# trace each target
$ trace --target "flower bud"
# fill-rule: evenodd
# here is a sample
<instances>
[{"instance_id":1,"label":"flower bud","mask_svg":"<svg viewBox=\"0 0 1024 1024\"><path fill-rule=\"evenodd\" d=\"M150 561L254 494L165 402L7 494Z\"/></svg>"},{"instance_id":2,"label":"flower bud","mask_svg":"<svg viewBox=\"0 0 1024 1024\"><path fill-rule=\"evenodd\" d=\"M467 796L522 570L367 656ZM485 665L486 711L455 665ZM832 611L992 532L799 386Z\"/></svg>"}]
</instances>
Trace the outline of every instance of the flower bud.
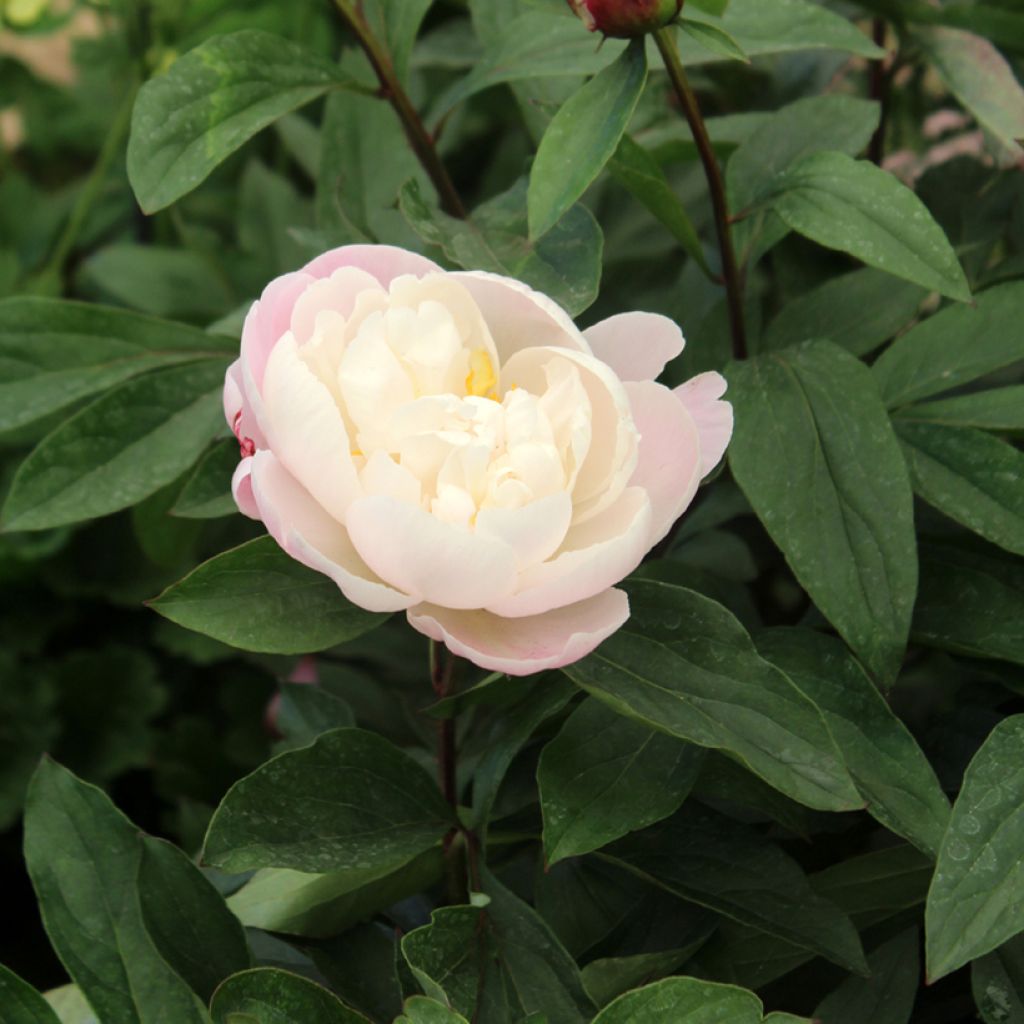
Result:
<instances>
[{"instance_id":1,"label":"flower bud","mask_svg":"<svg viewBox=\"0 0 1024 1024\"><path fill-rule=\"evenodd\" d=\"M568 0L569 5L577 16L583 20L589 30L602 32L606 36L621 38L631 38L643 35L665 26L675 19L682 9L684 0Z\"/></svg>"}]
</instances>

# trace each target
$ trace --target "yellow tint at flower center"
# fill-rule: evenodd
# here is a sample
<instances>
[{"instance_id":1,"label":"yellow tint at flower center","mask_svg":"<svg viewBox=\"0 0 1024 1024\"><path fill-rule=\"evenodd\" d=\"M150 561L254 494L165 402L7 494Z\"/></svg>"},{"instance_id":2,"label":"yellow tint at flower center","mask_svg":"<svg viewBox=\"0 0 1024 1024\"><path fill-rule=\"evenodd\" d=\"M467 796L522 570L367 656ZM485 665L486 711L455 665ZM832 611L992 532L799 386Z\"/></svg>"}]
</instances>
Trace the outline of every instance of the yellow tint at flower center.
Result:
<instances>
[{"instance_id":1,"label":"yellow tint at flower center","mask_svg":"<svg viewBox=\"0 0 1024 1024\"><path fill-rule=\"evenodd\" d=\"M476 349L470 353L470 370L465 379L465 384L467 395L488 398L497 401L498 397L496 390L497 378L491 358L485 349Z\"/></svg>"}]
</instances>

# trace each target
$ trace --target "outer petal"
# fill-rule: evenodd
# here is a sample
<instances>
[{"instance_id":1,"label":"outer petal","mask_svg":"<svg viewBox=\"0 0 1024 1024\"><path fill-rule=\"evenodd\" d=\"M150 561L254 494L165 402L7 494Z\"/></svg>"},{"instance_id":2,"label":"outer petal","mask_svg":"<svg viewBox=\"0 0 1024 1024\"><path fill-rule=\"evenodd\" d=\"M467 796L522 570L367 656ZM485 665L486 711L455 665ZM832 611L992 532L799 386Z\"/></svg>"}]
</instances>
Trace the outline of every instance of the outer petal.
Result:
<instances>
[{"instance_id":1,"label":"outer petal","mask_svg":"<svg viewBox=\"0 0 1024 1024\"><path fill-rule=\"evenodd\" d=\"M592 597L618 582L637 567L650 546L651 514L649 498L643 488L628 488L614 504L593 518L571 528L559 553L554 558L521 572L516 593L488 605L488 609L498 615L516 618L537 615Z\"/></svg>"},{"instance_id":2,"label":"outer petal","mask_svg":"<svg viewBox=\"0 0 1024 1024\"><path fill-rule=\"evenodd\" d=\"M590 349L585 339L566 312L548 297L513 279L481 271L454 272L450 275L466 287L478 305L489 328L502 365L520 349L537 346L554 346L589 353Z\"/></svg>"},{"instance_id":3,"label":"outer petal","mask_svg":"<svg viewBox=\"0 0 1024 1024\"><path fill-rule=\"evenodd\" d=\"M710 371L698 375L675 389L674 393L685 406L696 425L700 435L703 477L712 471L722 458L731 438L733 429L733 410L731 404L720 399L727 387L725 379L718 372Z\"/></svg>"},{"instance_id":4,"label":"outer petal","mask_svg":"<svg viewBox=\"0 0 1024 1024\"><path fill-rule=\"evenodd\" d=\"M662 315L644 312L630 312L608 318L585 330L584 335L595 355L611 367L622 381L653 380L662 372L666 364L682 352L685 342L680 328L670 319Z\"/></svg>"},{"instance_id":5,"label":"outer petal","mask_svg":"<svg viewBox=\"0 0 1024 1024\"><path fill-rule=\"evenodd\" d=\"M633 417L641 435L638 463L629 484L644 488L650 498L652 509L651 532L647 546L652 546L662 539L689 504L697 490L702 473L701 440L697 427L685 406L672 391L652 381L629 382L625 385L633 410Z\"/></svg>"},{"instance_id":6,"label":"outer petal","mask_svg":"<svg viewBox=\"0 0 1024 1024\"><path fill-rule=\"evenodd\" d=\"M226 422L241 444L248 438L256 448L267 448L265 436L257 420L246 389L241 359L237 359L228 368L225 374L225 382L223 396L223 405Z\"/></svg>"},{"instance_id":7,"label":"outer petal","mask_svg":"<svg viewBox=\"0 0 1024 1024\"><path fill-rule=\"evenodd\" d=\"M480 608L510 593L516 583L516 558L514 550L506 543L441 521L418 506L386 496L371 496L355 500L347 511L346 524L353 544L368 566L390 584L423 600L450 608Z\"/></svg>"},{"instance_id":8,"label":"outer petal","mask_svg":"<svg viewBox=\"0 0 1024 1024\"><path fill-rule=\"evenodd\" d=\"M367 610L378 612L390 612L404 609L415 603L415 599L387 585L370 571L357 554L344 528L326 513L270 452L258 452L252 459L252 492L262 520L283 550L303 564L330 577L349 600Z\"/></svg>"},{"instance_id":9,"label":"outer petal","mask_svg":"<svg viewBox=\"0 0 1024 1024\"><path fill-rule=\"evenodd\" d=\"M539 615L508 620L485 611L455 611L426 604L410 609L407 614L410 624L421 633L444 643L455 654L465 657L482 668L520 676L570 664L587 655L626 621L629 614L628 598L622 590L610 589L591 598Z\"/></svg>"},{"instance_id":10,"label":"outer petal","mask_svg":"<svg viewBox=\"0 0 1024 1024\"><path fill-rule=\"evenodd\" d=\"M444 269L425 257L402 248L386 245L353 244L332 249L315 258L303 268L303 272L316 278L328 277L337 269L348 266L356 267L372 275L386 288L394 278L405 275L423 276L430 273L442 273Z\"/></svg>"},{"instance_id":11,"label":"outer petal","mask_svg":"<svg viewBox=\"0 0 1024 1024\"><path fill-rule=\"evenodd\" d=\"M232 493L237 506L242 513L252 519L259 520L260 514L253 494L251 476L253 457L242 458L234 472L231 483Z\"/></svg>"},{"instance_id":12,"label":"outer petal","mask_svg":"<svg viewBox=\"0 0 1024 1024\"><path fill-rule=\"evenodd\" d=\"M284 334L289 330L292 311L298 298L314 279L308 274L297 272L280 276L268 284L258 301L252 304L243 326L241 345L241 359L245 377L250 377L257 391L261 390L266 364L272 350ZM248 396L251 401L254 397L250 392Z\"/></svg>"}]
</instances>

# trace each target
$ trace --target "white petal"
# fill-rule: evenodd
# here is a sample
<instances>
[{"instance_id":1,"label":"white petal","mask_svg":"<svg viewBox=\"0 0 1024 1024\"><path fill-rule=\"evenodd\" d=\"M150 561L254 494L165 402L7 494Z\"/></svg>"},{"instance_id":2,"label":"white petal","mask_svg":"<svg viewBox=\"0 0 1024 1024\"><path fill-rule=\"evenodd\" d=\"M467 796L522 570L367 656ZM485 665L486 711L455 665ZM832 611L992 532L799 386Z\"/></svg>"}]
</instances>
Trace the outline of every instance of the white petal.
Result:
<instances>
[{"instance_id":1,"label":"white petal","mask_svg":"<svg viewBox=\"0 0 1024 1024\"><path fill-rule=\"evenodd\" d=\"M366 272L354 267L340 267L328 277L315 280L309 284L296 301L290 316L290 330L300 345L310 340L314 335L317 317L321 312L333 312L347 319L355 308L357 296L364 290L384 291L377 279Z\"/></svg>"},{"instance_id":2,"label":"white petal","mask_svg":"<svg viewBox=\"0 0 1024 1024\"><path fill-rule=\"evenodd\" d=\"M550 557L559 547L565 538L572 517L572 501L567 493L559 492L517 508L482 508L476 517L476 533L497 538L512 547L516 554L517 568L523 570Z\"/></svg>"}]
</instances>

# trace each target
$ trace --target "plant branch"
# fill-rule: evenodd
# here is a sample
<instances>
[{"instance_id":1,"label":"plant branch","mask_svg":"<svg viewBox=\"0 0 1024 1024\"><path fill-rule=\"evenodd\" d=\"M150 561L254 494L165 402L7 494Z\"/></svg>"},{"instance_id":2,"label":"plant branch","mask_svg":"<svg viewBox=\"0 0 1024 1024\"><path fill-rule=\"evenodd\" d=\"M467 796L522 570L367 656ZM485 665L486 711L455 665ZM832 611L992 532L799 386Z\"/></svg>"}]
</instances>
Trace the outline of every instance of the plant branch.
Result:
<instances>
[{"instance_id":1,"label":"plant branch","mask_svg":"<svg viewBox=\"0 0 1024 1024\"><path fill-rule=\"evenodd\" d=\"M736 359L746 359L747 350L742 288L730 231L729 214L723 178L695 96L680 59L670 28L661 28L654 33L654 38L662 57L668 74L694 138L704 169L710 192L719 244L729 312L733 354Z\"/></svg>"},{"instance_id":2,"label":"plant branch","mask_svg":"<svg viewBox=\"0 0 1024 1024\"><path fill-rule=\"evenodd\" d=\"M358 5L351 0L334 0L337 8L355 34L380 83L382 98L388 99L400 120L413 151L436 189L443 209L452 216L465 220L467 212L437 151L434 138L430 134L401 84L395 71L390 55L371 30Z\"/></svg>"}]
</instances>

